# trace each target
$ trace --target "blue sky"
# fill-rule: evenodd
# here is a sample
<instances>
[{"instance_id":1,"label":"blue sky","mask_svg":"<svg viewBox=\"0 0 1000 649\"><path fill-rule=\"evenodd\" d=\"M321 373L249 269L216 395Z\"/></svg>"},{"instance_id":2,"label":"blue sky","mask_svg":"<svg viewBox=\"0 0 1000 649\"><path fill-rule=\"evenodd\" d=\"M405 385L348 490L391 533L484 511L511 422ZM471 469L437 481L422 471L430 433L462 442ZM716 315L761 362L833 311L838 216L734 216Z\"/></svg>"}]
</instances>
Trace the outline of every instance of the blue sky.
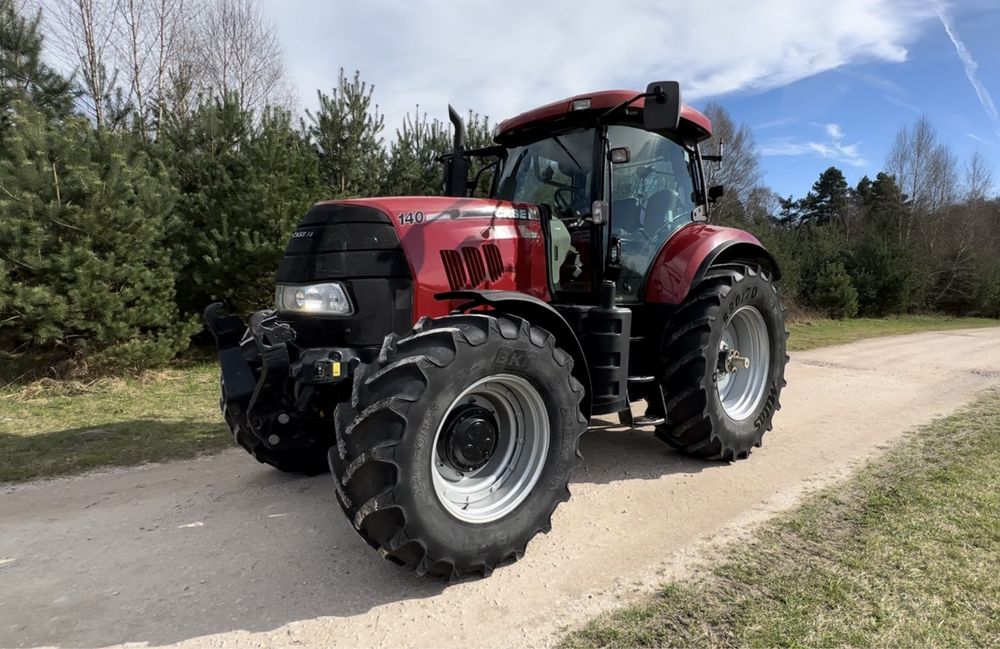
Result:
<instances>
[{"instance_id":1,"label":"blue sky","mask_svg":"<svg viewBox=\"0 0 1000 649\"><path fill-rule=\"evenodd\" d=\"M1000 0L626 0L616 3L523 0L452 2L441 0L319 2L312 0L264 0L284 44L289 73L305 107L315 104L315 88L332 86L341 67L361 70L363 78L376 85L376 98L385 116L389 138L404 114L419 104L421 111L444 119L447 102L490 115L494 122L543 103L590 90L625 87L641 88L652 79L680 79L688 103L698 106L713 98L722 103L737 121L751 124L761 149L765 181L782 195L803 195L821 171L832 164L843 169L851 182L880 170L897 129L926 114L962 160L977 150L988 158L1000 178L1000 122L994 100L1000 102Z\"/></svg>"}]
</instances>

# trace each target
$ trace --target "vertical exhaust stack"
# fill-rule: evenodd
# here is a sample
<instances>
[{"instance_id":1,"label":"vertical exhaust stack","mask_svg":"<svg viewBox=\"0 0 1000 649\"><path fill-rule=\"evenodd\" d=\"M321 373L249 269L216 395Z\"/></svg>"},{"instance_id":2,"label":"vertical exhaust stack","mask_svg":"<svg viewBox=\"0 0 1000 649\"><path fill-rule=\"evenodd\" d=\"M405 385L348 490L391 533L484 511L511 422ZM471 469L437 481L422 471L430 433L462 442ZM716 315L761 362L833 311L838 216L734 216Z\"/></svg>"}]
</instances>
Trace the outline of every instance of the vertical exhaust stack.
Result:
<instances>
[{"instance_id":1,"label":"vertical exhaust stack","mask_svg":"<svg viewBox=\"0 0 1000 649\"><path fill-rule=\"evenodd\" d=\"M449 117L454 129L452 153L443 157L444 169L444 192L446 196L466 197L468 192L468 181L469 159L463 155L465 149L466 129L463 120L457 111L449 103L448 107Z\"/></svg>"},{"instance_id":2,"label":"vertical exhaust stack","mask_svg":"<svg viewBox=\"0 0 1000 649\"><path fill-rule=\"evenodd\" d=\"M449 118L454 128L453 143L453 155L459 155L465 150L466 130L463 119L450 103L448 106Z\"/></svg>"}]
</instances>

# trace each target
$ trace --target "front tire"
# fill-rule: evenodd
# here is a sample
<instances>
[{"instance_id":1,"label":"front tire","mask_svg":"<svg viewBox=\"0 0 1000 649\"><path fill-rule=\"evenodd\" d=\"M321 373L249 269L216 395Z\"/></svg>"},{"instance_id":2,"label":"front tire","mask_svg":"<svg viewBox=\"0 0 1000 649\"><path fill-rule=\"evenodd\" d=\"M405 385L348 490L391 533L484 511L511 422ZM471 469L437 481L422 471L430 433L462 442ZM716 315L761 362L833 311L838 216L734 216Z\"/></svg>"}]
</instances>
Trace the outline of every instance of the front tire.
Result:
<instances>
[{"instance_id":1,"label":"front tire","mask_svg":"<svg viewBox=\"0 0 1000 649\"><path fill-rule=\"evenodd\" d=\"M351 403L337 405L337 445L329 451L330 467L336 479L338 501L362 537L387 558L417 573L455 579L472 572L486 576L498 565L521 558L531 537L550 528L553 509L569 497L568 480L580 457L577 443L587 424L580 407L585 390L572 375L572 358L556 346L554 336L522 319L506 315L468 314L421 320L407 337L388 336L378 359L356 376Z\"/></svg>"},{"instance_id":2,"label":"front tire","mask_svg":"<svg viewBox=\"0 0 1000 649\"><path fill-rule=\"evenodd\" d=\"M784 384L784 371L787 360L784 309L770 275L761 269L740 264L711 268L673 315L664 339L661 356L664 367L661 382L667 401L666 423L656 428L657 437L684 453L698 458L732 460L748 457L753 447L761 445L764 433L771 429L773 415L780 408L779 397Z\"/></svg>"}]
</instances>

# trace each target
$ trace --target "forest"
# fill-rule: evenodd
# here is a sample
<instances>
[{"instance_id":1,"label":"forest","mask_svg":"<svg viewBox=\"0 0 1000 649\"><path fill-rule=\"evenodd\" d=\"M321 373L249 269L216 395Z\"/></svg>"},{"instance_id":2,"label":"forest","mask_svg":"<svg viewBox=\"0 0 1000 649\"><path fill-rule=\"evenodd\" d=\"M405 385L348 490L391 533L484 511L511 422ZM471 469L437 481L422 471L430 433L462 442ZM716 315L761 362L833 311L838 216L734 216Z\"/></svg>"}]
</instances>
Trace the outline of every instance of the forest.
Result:
<instances>
[{"instance_id":1,"label":"forest","mask_svg":"<svg viewBox=\"0 0 1000 649\"><path fill-rule=\"evenodd\" d=\"M365 196L440 194L442 178L438 157L449 149L449 127L416 107L400 124L386 126L374 88L358 73L341 72L328 89L317 89L313 110L302 110L288 77L276 32L257 0L207 0L191 11L191 0L48 0L40 5L26 0L0 0L0 363L31 364L33 374L79 374L156 367L184 352L202 329L199 316L206 303L225 297L241 312L268 307L273 295L273 276L288 236L307 207L318 199ZM927 118L901 125L882 171L851 186L840 169L831 166L799 197L778 195L766 186L751 126L736 123L721 104L702 106L715 128L705 151L725 142L726 162L708 169L710 184L725 184L727 194L712 207L712 221L750 229L774 252L784 272L780 284L785 300L807 311L835 318L929 312L1000 317L1000 205L991 168L981 155L960 161ZM488 146L492 126L486 116L468 113L469 146Z\"/></svg>"}]
</instances>

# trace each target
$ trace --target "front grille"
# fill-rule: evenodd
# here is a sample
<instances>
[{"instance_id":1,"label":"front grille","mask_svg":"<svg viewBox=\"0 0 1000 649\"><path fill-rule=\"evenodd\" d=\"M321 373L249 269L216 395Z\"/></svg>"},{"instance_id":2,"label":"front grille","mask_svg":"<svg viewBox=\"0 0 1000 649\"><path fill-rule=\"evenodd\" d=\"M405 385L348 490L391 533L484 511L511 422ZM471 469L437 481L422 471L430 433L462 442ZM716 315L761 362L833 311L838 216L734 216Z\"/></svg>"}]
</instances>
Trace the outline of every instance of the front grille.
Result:
<instances>
[{"instance_id":1,"label":"front grille","mask_svg":"<svg viewBox=\"0 0 1000 649\"><path fill-rule=\"evenodd\" d=\"M486 271L481 252L476 248L467 246L462 248L462 252L467 266L470 282L474 287L479 285L486 279Z\"/></svg>"},{"instance_id":2,"label":"front grille","mask_svg":"<svg viewBox=\"0 0 1000 649\"><path fill-rule=\"evenodd\" d=\"M494 244L483 244L482 249L472 246L464 246L456 250L448 249L439 251L451 290L473 289L482 285L486 280L497 281L502 277L504 270L499 248Z\"/></svg>"},{"instance_id":3,"label":"front grille","mask_svg":"<svg viewBox=\"0 0 1000 649\"><path fill-rule=\"evenodd\" d=\"M452 290L457 290L469 287L461 255L456 250L441 250L440 252L449 284Z\"/></svg>"},{"instance_id":4,"label":"front grille","mask_svg":"<svg viewBox=\"0 0 1000 649\"><path fill-rule=\"evenodd\" d=\"M489 274L492 281L498 280L503 275L503 264L499 249L495 244L484 244L483 249Z\"/></svg>"}]
</instances>

